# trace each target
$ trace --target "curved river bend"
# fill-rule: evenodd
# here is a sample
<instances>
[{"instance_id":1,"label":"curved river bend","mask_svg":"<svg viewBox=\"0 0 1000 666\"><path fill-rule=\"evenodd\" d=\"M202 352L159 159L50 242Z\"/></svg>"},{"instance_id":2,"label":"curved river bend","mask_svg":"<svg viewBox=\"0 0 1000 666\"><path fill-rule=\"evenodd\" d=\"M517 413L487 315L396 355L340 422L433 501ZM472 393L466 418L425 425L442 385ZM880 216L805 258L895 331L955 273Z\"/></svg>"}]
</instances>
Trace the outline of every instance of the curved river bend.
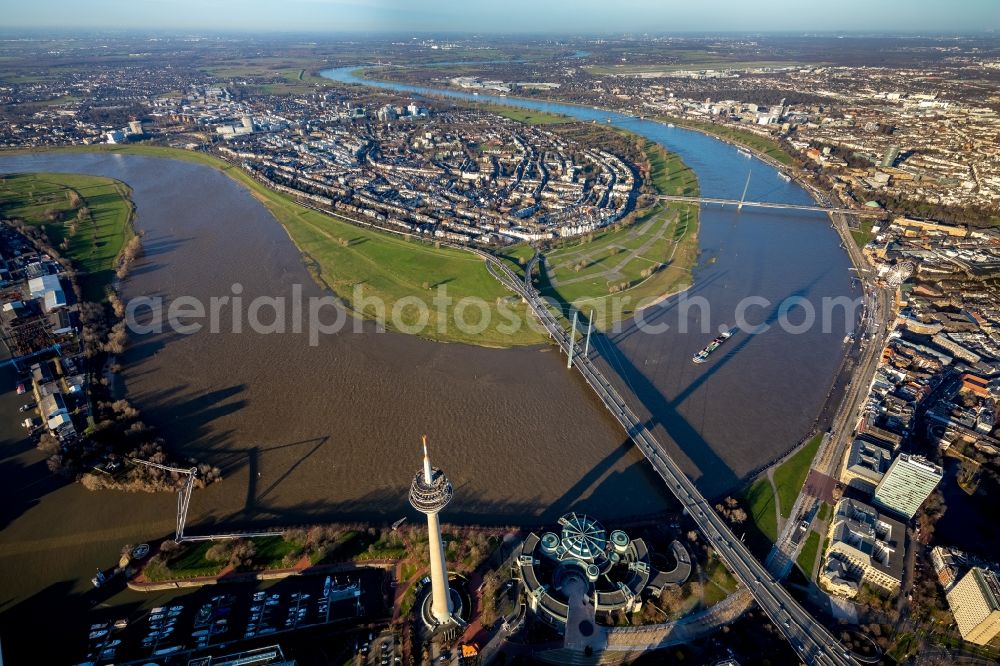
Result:
<instances>
[{"instance_id":1,"label":"curved river bend","mask_svg":"<svg viewBox=\"0 0 1000 666\"><path fill-rule=\"evenodd\" d=\"M392 522L403 516L420 517L407 504L408 485L420 464L420 434L428 433L435 462L446 469L455 486L455 498L445 514L447 523L548 524L569 508L615 518L660 513L671 506L650 470L586 387L549 347L501 350L438 343L367 329L322 337L318 347L309 347L307 335L211 334L134 336L127 353L124 377L129 396L180 460L189 456L222 466L225 480L193 495L187 533L200 534L252 527L336 521ZM249 192L216 169L182 161L104 153L49 153L0 158L0 173L32 171L91 173L130 183L147 251L125 283L125 296L158 295L168 300L192 295L203 299L230 294L233 283L241 283L245 300L260 295L291 297L293 285L302 285L303 298L322 295L281 226ZM40 614L88 591L94 570L116 562L121 544L151 541L172 535L176 498L167 494L92 492L54 478L19 426L15 376L9 367L0 366L0 507L0 588L6 593L0 612Z\"/></svg>"},{"instance_id":2,"label":"curved river bend","mask_svg":"<svg viewBox=\"0 0 1000 666\"><path fill-rule=\"evenodd\" d=\"M659 513L672 505L661 485L588 389L551 348L494 350L443 344L368 330L328 336L313 348L302 335L209 334L137 336L127 353L125 381L131 398L177 453L223 466L226 480L194 495L188 533L335 520L392 521L413 513L405 503L408 484L419 463L419 434L430 434L434 458L454 480L456 491L446 521L528 525L549 522L567 510L589 511L610 521ZM712 335L676 333L680 309L673 299L647 312L648 321L672 323L667 333L652 335L630 328L594 344L624 386L638 394L665 441L709 495L731 491L748 472L794 445L811 428L841 357L843 333L790 335L776 329L757 336L738 335L702 367L689 359ZM125 285L126 296L223 296L240 282L244 297L290 295L293 285L302 284L304 297L321 294L280 225L246 190L215 169L186 162L106 153L47 153L0 157L0 173L35 171L89 173L117 178L131 185L147 252ZM116 560L120 546L172 534L175 499L167 495L93 493L53 478L19 426L11 368L0 366L0 496L0 587L7 593L2 611L37 616L88 590L91 572ZM847 259L823 215L711 209L702 211L702 262L692 291L712 304L712 327L727 320L741 297L757 294L776 302L792 294L812 299L852 294ZM663 143L695 169L706 195L736 197L752 164L751 198L805 203L805 192L779 180L770 168L709 137L632 118L570 106L525 102L529 106L587 118L606 118Z\"/></svg>"},{"instance_id":3,"label":"curved river bend","mask_svg":"<svg viewBox=\"0 0 1000 666\"><path fill-rule=\"evenodd\" d=\"M571 509L592 510L610 519L656 513L670 502L591 394L549 349L492 350L432 343L402 335L367 333L326 336L319 347L309 347L303 335L210 334L138 336L127 354L125 380L131 398L177 452L223 466L227 480L195 496L190 531L338 519L394 520L407 512L406 489L416 461L418 434L429 432L436 460L448 471L458 488L448 519L467 522L538 523ZM637 393L667 442L710 496L732 490L747 473L792 446L811 428L843 352L840 333L790 335L777 329L755 336L740 334L702 367L689 359L714 333L678 333L681 310L674 298L646 312L647 322L671 324L668 331L654 336L633 326L594 343L627 388ZM195 296L203 299L230 294L233 283L243 284L244 296L290 294L293 285L302 284L305 297L320 294L281 227L247 191L216 170L189 163L121 154L47 154L0 157L0 172L43 171L85 172L117 178L131 184L148 252L126 284L126 295ZM711 328L729 322L738 300L751 294L776 302L793 294L812 300L852 293L847 259L823 215L710 208L702 212L702 261L692 292L711 304ZM767 165L741 157L729 146L703 135L580 107L524 102L534 108L611 119L676 151L697 171L703 192L714 197L737 194L752 163L751 197L779 201L808 201L803 190L781 181ZM71 487L53 494L71 496L80 514L67 530L87 530L89 515L95 524L165 523L163 500L140 496L124 504L114 494L92 495ZM23 512L15 501L2 540L18 538L19 517L26 531L38 519L60 515L62 502L44 495ZM13 428L5 439L41 479L41 464ZM683 313L696 332L700 310Z\"/></svg>"},{"instance_id":4,"label":"curved river bend","mask_svg":"<svg viewBox=\"0 0 1000 666\"><path fill-rule=\"evenodd\" d=\"M772 305L747 309L749 322L773 321L779 304L789 299L806 299L821 314L824 299L861 297L860 287L852 280L850 261L826 215L812 212L708 206L701 209L700 256L693 287L684 297L701 296L711 305L706 317L698 307L683 307L683 297L671 299L643 313L646 323L670 329L653 334L633 324L596 344L624 393L637 395L652 422L658 425L657 435L685 465L707 496L721 495L734 489L746 475L782 455L813 429L845 351L843 337L857 322L836 309L825 330L819 324L798 335L774 327L760 335L738 334L702 365L691 364L690 357L712 339L718 329L734 325L738 305L749 297L765 300ZM419 95L435 95L484 103L496 103L567 115L582 121L607 122L647 138L678 154L697 175L703 197L740 199L749 173L747 200L805 204L815 203L800 186L779 179L777 170L757 158L748 158L731 145L704 134L614 112L573 105L407 85L358 78L355 66L322 71L321 75L338 82L371 86ZM802 321L802 310L794 309L787 319L796 324ZM702 333L703 319L710 333Z\"/></svg>"}]
</instances>

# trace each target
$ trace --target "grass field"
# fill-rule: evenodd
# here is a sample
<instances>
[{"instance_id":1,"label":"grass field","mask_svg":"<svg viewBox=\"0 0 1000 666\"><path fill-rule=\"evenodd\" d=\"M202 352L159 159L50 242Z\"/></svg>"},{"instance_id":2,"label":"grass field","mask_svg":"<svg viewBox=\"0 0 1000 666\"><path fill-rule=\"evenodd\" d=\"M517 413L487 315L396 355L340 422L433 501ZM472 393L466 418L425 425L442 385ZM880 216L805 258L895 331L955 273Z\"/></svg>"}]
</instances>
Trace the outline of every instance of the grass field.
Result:
<instances>
[{"instance_id":1,"label":"grass field","mask_svg":"<svg viewBox=\"0 0 1000 666\"><path fill-rule=\"evenodd\" d=\"M524 324L509 332L502 328L506 320L501 317L500 303L523 322L528 315L526 306L512 296L489 274L480 258L460 250L435 246L350 225L273 195L264 197L264 203L285 227L294 242L311 263L320 280L366 318L385 318L387 328L412 332L431 339L498 347L541 343L542 336ZM483 314L473 306L463 311L462 321L474 325L464 332L457 324L459 311L452 305L441 311L433 304L442 287L453 304L470 297L482 302L488 322L483 330L476 332ZM426 325L420 326L420 310L428 314ZM379 309L378 302L384 303L383 313Z\"/></svg>"},{"instance_id":2,"label":"grass field","mask_svg":"<svg viewBox=\"0 0 1000 666\"><path fill-rule=\"evenodd\" d=\"M135 234L131 224L132 209L128 188L122 183L108 178L69 174L35 173L0 176L0 215L42 228L51 246L71 261L83 277L81 283L85 299L97 302L104 300L107 287L113 282L118 258L123 246Z\"/></svg>"},{"instance_id":3,"label":"grass field","mask_svg":"<svg viewBox=\"0 0 1000 666\"><path fill-rule=\"evenodd\" d=\"M774 470L774 486L764 475L756 480L743 493L740 498L749 518L747 529L747 543L756 556L763 557L778 538L778 522L777 511L781 510L781 516L787 519L790 514L818 450L823 437L822 432L811 439L800 449ZM823 505L820 509L821 515L825 509L829 514L829 506Z\"/></svg>"},{"instance_id":4,"label":"grass field","mask_svg":"<svg viewBox=\"0 0 1000 666\"><path fill-rule=\"evenodd\" d=\"M875 220L865 219L860 220L860 230L850 230L851 235L859 248L862 248L875 237L872 231L875 224Z\"/></svg>"},{"instance_id":5,"label":"grass field","mask_svg":"<svg viewBox=\"0 0 1000 666\"><path fill-rule=\"evenodd\" d=\"M284 557L302 551L304 543L287 540L280 535L272 536L256 538L252 540L256 551L254 558L255 564L264 569L281 568L284 564Z\"/></svg>"},{"instance_id":6,"label":"grass field","mask_svg":"<svg viewBox=\"0 0 1000 666\"><path fill-rule=\"evenodd\" d=\"M524 325L507 329L512 316L526 322L527 307L503 288L488 272L483 261L470 253L407 239L387 233L359 227L299 205L292 198L264 187L240 169L205 153L145 145L107 147L113 152L179 159L208 165L219 169L249 189L271 212L285 228L303 255L313 274L358 313L370 318L378 314L374 301L383 302L387 328L416 334L435 340L498 347L543 343L544 339L534 328ZM438 287L444 287L452 305L439 309L433 299L439 294ZM424 304L428 315L427 324L416 330L418 308L416 300ZM470 297L477 299L484 305L456 308L458 301ZM488 324L479 332L481 312L488 312ZM463 332L456 323L456 314L470 325ZM398 326L391 320L394 308L398 314ZM98 147L82 147L75 150L94 150Z\"/></svg>"},{"instance_id":7,"label":"grass field","mask_svg":"<svg viewBox=\"0 0 1000 666\"><path fill-rule=\"evenodd\" d=\"M207 541L203 542L185 544L179 557L168 567L157 559L152 560L144 569L145 578L155 582L160 581L218 575L227 564L228 560L214 560L209 558L210 550L215 543ZM279 535L251 539L255 552L252 559L252 568L259 570L277 569L286 567L285 556L303 551L303 543L287 540Z\"/></svg>"},{"instance_id":8,"label":"grass field","mask_svg":"<svg viewBox=\"0 0 1000 666\"><path fill-rule=\"evenodd\" d=\"M698 208L690 205L659 203L643 211L632 224L619 228L610 227L581 237L564 241L544 254L545 271L540 271L538 287L542 294L559 302L566 311L569 304L580 309L594 311L594 323L602 328L631 315L638 309L691 286L692 270L698 256ZM669 153L655 142L645 141L642 148L650 167L648 179L658 193L698 195L698 179L676 154Z\"/></svg>"},{"instance_id":9,"label":"grass field","mask_svg":"<svg viewBox=\"0 0 1000 666\"><path fill-rule=\"evenodd\" d=\"M155 560L150 561L144 568L143 573L148 580L155 582L166 580L183 579L217 575L225 566L227 562L210 560L205 556L214 543L207 541L188 546L183 553L169 568Z\"/></svg>"},{"instance_id":10,"label":"grass field","mask_svg":"<svg viewBox=\"0 0 1000 666\"><path fill-rule=\"evenodd\" d=\"M770 483L765 477L752 484L744 494L743 499L750 519L762 535L774 543L777 538L777 517L774 493Z\"/></svg>"},{"instance_id":11,"label":"grass field","mask_svg":"<svg viewBox=\"0 0 1000 666\"><path fill-rule=\"evenodd\" d=\"M694 173L682 160L677 154L667 152L661 145L646 140L643 149L650 162L650 172L649 177L654 187L660 194L688 196L697 196L699 192L697 177Z\"/></svg>"},{"instance_id":12,"label":"grass field","mask_svg":"<svg viewBox=\"0 0 1000 666\"><path fill-rule=\"evenodd\" d=\"M789 518L792 507L801 490L809 471L811 463L817 452L824 435L820 433L811 439L797 452L776 468L773 475L774 483L778 491L781 514L784 518Z\"/></svg>"},{"instance_id":13,"label":"grass field","mask_svg":"<svg viewBox=\"0 0 1000 666\"><path fill-rule=\"evenodd\" d=\"M490 112L525 124L540 125L562 124L577 121L569 116L550 113L510 106L488 104L490 105L477 105L477 107Z\"/></svg>"},{"instance_id":14,"label":"grass field","mask_svg":"<svg viewBox=\"0 0 1000 666\"><path fill-rule=\"evenodd\" d=\"M601 231L547 253L544 258L549 272L543 273L539 286L542 294L581 308L602 313L594 322L602 326L631 315L638 309L664 296L690 286L692 266L697 257L697 215L689 205L654 206L628 227ZM613 294L609 291L616 286L620 289ZM643 274L648 268L653 274Z\"/></svg>"},{"instance_id":15,"label":"grass field","mask_svg":"<svg viewBox=\"0 0 1000 666\"><path fill-rule=\"evenodd\" d=\"M807 579L811 579L813 567L819 550L820 542L820 536L816 531L811 531L808 536L797 559L797 564L804 575Z\"/></svg>"},{"instance_id":16,"label":"grass field","mask_svg":"<svg viewBox=\"0 0 1000 666\"><path fill-rule=\"evenodd\" d=\"M732 574L715 554L710 557L703 570L705 580L703 601L706 608L710 607L723 600L735 591L738 586L738 582Z\"/></svg>"},{"instance_id":17,"label":"grass field","mask_svg":"<svg viewBox=\"0 0 1000 666\"><path fill-rule=\"evenodd\" d=\"M503 248L496 253L498 257L508 263L518 276L523 277L525 265L533 257L535 250L530 244L519 244Z\"/></svg>"}]
</instances>

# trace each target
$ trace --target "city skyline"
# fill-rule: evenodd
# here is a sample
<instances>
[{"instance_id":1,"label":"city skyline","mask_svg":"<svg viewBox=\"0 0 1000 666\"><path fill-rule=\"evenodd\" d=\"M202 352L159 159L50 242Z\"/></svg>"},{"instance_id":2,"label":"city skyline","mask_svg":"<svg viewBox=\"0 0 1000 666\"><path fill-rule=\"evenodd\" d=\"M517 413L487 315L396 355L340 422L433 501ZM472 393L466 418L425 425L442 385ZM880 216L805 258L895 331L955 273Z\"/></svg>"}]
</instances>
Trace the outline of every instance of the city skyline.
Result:
<instances>
[{"instance_id":1,"label":"city skyline","mask_svg":"<svg viewBox=\"0 0 1000 666\"><path fill-rule=\"evenodd\" d=\"M43 0L6 9L6 28L47 28L269 31L273 32L380 33L456 33L605 34L625 32L644 34L709 31L714 32L976 32L995 32L1000 14L990 0L969 0L960 8L934 1L866 3L858 0L805 9L801 5L781 1L765 7L731 0L721 0L710 7L674 2L657 3L634 0L619 3L613 13L595 0L574 3L572 13L561 2L544 5L517 0L499 5L479 2L458 6L439 0L414 5L396 0L293 0L279 4L262 0L248 0L238 3L227 0L180 0L168 4L150 3L139 6L115 0L100 0L82 5L64 0Z\"/></svg>"},{"instance_id":2,"label":"city skyline","mask_svg":"<svg viewBox=\"0 0 1000 666\"><path fill-rule=\"evenodd\" d=\"M1000 535L994 527L1000 468L1000 49L985 2L804 6L719 0L710 10L647 3L550 5L335 0L142 2L99 1L81 9L59 0L6 11L0 38L0 435L5 508L0 513L0 661L11 663L214 663L499 666L502 661L748 663L835 665L1000 662ZM72 27L11 27L28 18ZM55 625L61 640L40 640Z\"/></svg>"}]
</instances>

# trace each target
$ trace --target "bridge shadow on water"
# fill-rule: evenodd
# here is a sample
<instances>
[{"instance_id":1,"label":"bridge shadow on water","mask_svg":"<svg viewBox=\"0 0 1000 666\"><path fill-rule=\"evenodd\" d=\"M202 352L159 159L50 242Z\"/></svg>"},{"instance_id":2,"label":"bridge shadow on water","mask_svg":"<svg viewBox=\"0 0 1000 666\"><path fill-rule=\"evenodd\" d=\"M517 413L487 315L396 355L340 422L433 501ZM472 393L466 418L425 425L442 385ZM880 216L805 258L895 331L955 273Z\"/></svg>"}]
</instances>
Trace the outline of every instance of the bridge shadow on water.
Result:
<instances>
[{"instance_id":1,"label":"bridge shadow on water","mask_svg":"<svg viewBox=\"0 0 1000 666\"><path fill-rule=\"evenodd\" d=\"M620 345L634 336L643 332L636 322L637 317L646 326L664 325L667 316L677 311L683 299L691 299L703 292L716 282L725 278L728 272L721 271L697 280L695 285L677 296L671 298L666 301L636 313L628 321L633 322L620 330L616 330L609 336L604 337L616 345Z\"/></svg>"},{"instance_id":2,"label":"bridge shadow on water","mask_svg":"<svg viewBox=\"0 0 1000 666\"><path fill-rule=\"evenodd\" d=\"M754 330L744 331L735 345L729 346L728 351L672 396L667 396L657 382L638 366L635 359L619 346L621 342L637 334L654 339L655 333L643 333L635 323L624 332L611 338L596 332L592 335L591 359L613 383L646 426L678 461L689 476L709 499L736 490L745 480L725 460L712 442L707 441L681 412L681 405L755 340L763 326L772 327L778 322L782 302L792 298L804 298L822 278L822 273L806 285L790 293L774 305ZM645 320L647 324L654 324L678 304L674 300L653 317Z\"/></svg>"},{"instance_id":3,"label":"bridge shadow on water","mask_svg":"<svg viewBox=\"0 0 1000 666\"><path fill-rule=\"evenodd\" d=\"M225 447L234 433L230 430L221 430L212 424L220 418L237 413L249 404L242 396L248 388L243 384L236 384L209 391L192 391L186 386L174 386L151 392L142 396L141 402L147 406L146 411L156 416L154 425L171 443L171 450L184 455L194 455L201 462L209 462L223 468L224 473L227 461L217 458L216 453L226 453Z\"/></svg>"},{"instance_id":4,"label":"bridge shadow on water","mask_svg":"<svg viewBox=\"0 0 1000 666\"><path fill-rule=\"evenodd\" d=\"M279 489L281 485L288 481L295 471L309 460L330 440L328 435L266 447L255 446L245 449L233 451L225 456L223 464L225 470L231 472L239 467L246 466L248 476L246 493L243 509L226 519L238 522L243 519L250 518L256 520L282 517L285 509L268 507L265 501L267 497ZM267 453L283 451L289 449L294 451L295 457L291 458L291 464L264 488L258 488L262 468L261 457Z\"/></svg>"}]
</instances>

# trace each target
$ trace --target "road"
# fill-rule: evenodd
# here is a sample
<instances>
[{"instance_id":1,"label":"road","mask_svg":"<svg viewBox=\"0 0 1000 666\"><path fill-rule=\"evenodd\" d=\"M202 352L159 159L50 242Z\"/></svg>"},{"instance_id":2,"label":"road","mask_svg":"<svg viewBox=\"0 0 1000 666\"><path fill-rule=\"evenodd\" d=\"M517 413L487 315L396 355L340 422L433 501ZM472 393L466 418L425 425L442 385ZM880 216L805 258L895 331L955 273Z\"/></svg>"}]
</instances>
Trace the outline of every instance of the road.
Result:
<instances>
[{"instance_id":1,"label":"road","mask_svg":"<svg viewBox=\"0 0 1000 666\"><path fill-rule=\"evenodd\" d=\"M523 279L515 274L509 265L490 254L476 248L453 246L478 255L484 259L490 273L499 281L526 301L552 338L564 353L576 351L574 365L647 459L728 566L730 570L748 589L757 603L779 629L805 664L824 666L854 665L858 663L824 626L816 621L784 588L732 533L727 525L700 493L645 425L641 422L615 388L576 344L571 345L569 338L533 287L530 276L538 260L537 252L526 268ZM844 243L853 259L857 249L853 243ZM327 214L331 211L316 209Z\"/></svg>"},{"instance_id":2,"label":"road","mask_svg":"<svg viewBox=\"0 0 1000 666\"><path fill-rule=\"evenodd\" d=\"M812 464L812 469L837 480L845 453L853 440L856 423L869 392L870 384L881 358L881 353L885 345L892 316L891 301L894 291L889 288L876 286L870 266L852 237L844 214L832 214L833 224L841 238L864 290L864 307L862 320L857 331L857 338L860 349L851 381L833 418L828 436L824 440ZM782 579L789 573L805 540L793 538L801 521L811 522L818 511L820 500L800 491L790 513L790 517L766 561L767 567L777 578ZM802 183L817 200L833 209L828 196L808 183Z\"/></svg>"},{"instance_id":3,"label":"road","mask_svg":"<svg viewBox=\"0 0 1000 666\"><path fill-rule=\"evenodd\" d=\"M826 666L858 664L825 627L814 619L765 568L733 533L635 413L589 357L583 355L578 344L573 344L574 365L660 476L737 578L745 585L759 605L779 629L805 663ZM571 347L569 337L534 289L530 277L538 259L537 253L526 267L523 280L504 262L484 252L478 253L487 260L490 272L509 288L525 299L547 331L564 353L570 353Z\"/></svg>"},{"instance_id":4,"label":"road","mask_svg":"<svg viewBox=\"0 0 1000 666\"><path fill-rule=\"evenodd\" d=\"M749 207L811 211L838 214L850 214L862 216L875 216L880 217L886 214L882 209L865 210L846 208L835 208L815 205L766 202L745 201L733 199L671 195L658 195L658 199L663 201L696 204L708 204L735 205L739 207Z\"/></svg>"}]
</instances>

